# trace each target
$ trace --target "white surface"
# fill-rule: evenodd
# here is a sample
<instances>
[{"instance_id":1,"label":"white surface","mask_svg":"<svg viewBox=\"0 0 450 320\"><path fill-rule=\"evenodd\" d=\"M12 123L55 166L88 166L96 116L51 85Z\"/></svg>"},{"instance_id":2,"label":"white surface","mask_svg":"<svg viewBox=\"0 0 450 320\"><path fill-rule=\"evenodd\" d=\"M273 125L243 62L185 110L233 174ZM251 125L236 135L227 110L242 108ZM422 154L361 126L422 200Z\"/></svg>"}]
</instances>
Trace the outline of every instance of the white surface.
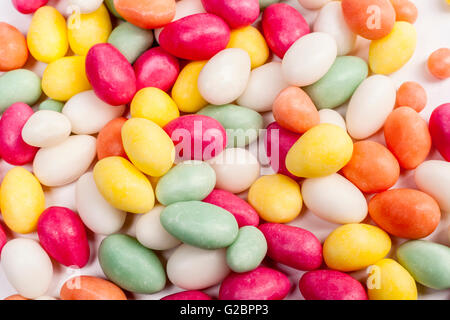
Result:
<instances>
[{"instance_id":1,"label":"white surface","mask_svg":"<svg viewBox=\"0 0 450 320\"><path fill-rule=\"evenodd\" d=\"M442 47L450 47L450 7L445 0L413 0L419 10L419 16L415 25L418 32L418 47L411 61L403 68L391 76L398 87L404 81L416 81L422 84L428 93L428 105L421 114L427 121L434 108L444 103L450 102L450 79L440 81L432 77L426 69L426 59L435 50ZM88 233L91 241L91 259L87 266L80 270L68 269L54 262L55 276L47 295L59 297L59 291L63 283L70 277L81 274L104 277L96 257L98 247L101 237ZM290 224L311 230L322 242L329 233L338 226L319 219L305 209L297 220ZM13 9L10 0L0 0L0 21L4 21L18 27L24 34L29 26L31 16L22 15ZM450 213L443 213L441 223L437 229L428 239L442 244L449 245L447 232L450 222ZM298 288L298 282L303 272L297 271L285 266L277 265L280 270L287 273L293 285L288 299L297 299L301 298ZM424 299L450 299L450 290L438 291L425 288L419 285L419 298ZM0 299L16 293L7 280L2 270L0 270ZM164 291L153 295L130 295L130 298L147 299L156 299L181 290L169 284ZM396 187L410 187L415 188L413 171L404 172ZM68 192L57 193L63 195L65 199L52 199L53 203L73 203L75 195L74 188L67 188ZM317 12L306 11L298 5L297 0L285 1L301 11L309 23L313 22ZM359 38L357 55L367 60L368 50L368 42ZM36 63L31 59L26 66L41 75L46 64ZM134 225L136 220L134 215L129 215L126 227L127 232L133 234ZM56 5L59 10L65 11L68 1L64 0L57 1L51 0L49 4ZM0 160L0 177L4 176L6 172L11 166ZM357 279L364 280L367 275L363 269L361 272L352 273ZM388 256L395 257L395 246L404 241L393 238L394 247ZM428 159L442 159L434 149ZM384 144L384 138L379 133L372 139ZM217 297L217 287L204 291ZM274 120L270 114L263 115L268 123ZM165 261L171 252L165 252L162 256ZM345 106L338 109L341 114L345 114ZM24 237L37 239L37 235L29 235ZM9 234L10 240L13 235ZM266 169L266 174L270 171Z\"/></svg>"}]
</instances>

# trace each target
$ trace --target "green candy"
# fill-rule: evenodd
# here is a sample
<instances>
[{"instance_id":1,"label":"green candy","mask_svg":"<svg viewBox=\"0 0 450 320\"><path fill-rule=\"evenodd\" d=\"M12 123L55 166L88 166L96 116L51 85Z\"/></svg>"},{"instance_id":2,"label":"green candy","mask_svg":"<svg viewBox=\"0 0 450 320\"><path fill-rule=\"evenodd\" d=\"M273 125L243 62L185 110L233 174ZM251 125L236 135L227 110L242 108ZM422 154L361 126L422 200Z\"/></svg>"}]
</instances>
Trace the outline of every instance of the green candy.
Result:
<instances>
[{"instance_id":1,"label":"green candy","mask_svg":"<svg viewBox=\"0 0 450 320\"><path fill-rule=\"evenodd\" d=\"M435 289L441 290L450 288L450 248L444 245L422 240L417 240L406 242L397 249L397 257L401 265L406 268L415 280L425 286Z\"/></svg>"},{"instance_id":2,"label":"green candy","mask_svg":"<svg viewBox=\"0 0 450 320\"><path fill-rule=\"evenodd\" d=\"M232 245L227 248L226 257L228 266L235 272L240 273L251 271L258 267L266 255L267 249L267 242L262 232L257 228L253 226L244 226L239 231L238 236Z\"/></svg>"},{"instance_id":3,"label":"green candy","mask_svg":"<svg viewBox=\"0 0 450 320\"><path fill-rule=\"evenodd\" d=\"M217 249L224 248L232 244L235 240L238 234L238 225L235 218L231 213L220 207L207 203L199 201L188 201L186 202L177 202L166 207L162 212L160 218L162 226L173 236L185 243L197 247L207 249Z\"/></svg>"},{"instance_id":4,"label":"green candy","mask_svg":"<svg viewBox=\"0 0 450 320\"><path fill-rule=\"evenodd\" d=\"M123 19L122 17L117 11L114 4L114 0L105 0L105 3L110 12L116 17L122 19Z\"/></svg>"},{"instance_id":5,"label":"green candy","mask_svg":"<svg viewBox=\"0 0 450 320\"><path fill-rule=\"evenodd\" d=\"M310 97L318 109L333 108L340 106L350 98L361 83L368 75L368 67L366 62L360 58L352 56L342 56L337 58L330 69L320 80L313 84L303 88Z\"/></svg>"},{"instance_id":6,"label":"green candy","mask_svg":"<svg viewBox=\"0 0 450 320\"><path fill-rule=\"evenodd\" d=\"M102 270L108 278L122 288L129 291L137 293L149 294L161 291L165 287L166 281L166 277L164 269L159 259L153 251L143 246L135 239L126 235L120 234L115 234L107 237L102 241L99 250L99 260Z\"/></svg>"},{"instance_id":7,"label":"green candy","mask_svg":"<svg viewBox=\"0 0 450 320\"><path fill-rule=\"evenodd\" d=\"M127 22L121 24L115 28L112 32L109 37L108 42L117 48L126 58L132 65L140 55L150 48L153 42L153 34L151 31L142 29Z\"/></svg>"},{"instance_id":8,"label":"green candy","mask_svg":"<svg viewBox=\"0 0 450 320\"><path fill-rule=\"evenodd\" d=\"M0 77L0 113L4 112L11 105L18 102L22 102L31 106L37 102L42 94L41 87L41 80L34 72L24 69L19 69L7 72Z\"/></svg>"},{"instance_id":9,"label":"green candy","mask_svg":"<svg viewBox=\"0 0 450 320\"><path fill-rule=\"evenodd\" d=\"M193 161L189 160L181 163L169 170L158 182L156 188L156 196L159 202L166 206L176 202L196 200L202 200L208 196L216 185L216 177L215 172L208 163L200 161Z\"/></svg>"},{"instance_id":10,"label":"green candy","mask_svg":"<svg viewBox=\"0 0 450 320\"><path fill-rule=\"evenodd\" d=\"M209 105L197 112L197 114L208 116L219 121L226 130L228 143L227 142L227 147L244 147L258 138L259 131L263 126L263 117L257 112L248 108L243 107L231 104L219 106L213 105Z\"/></svg>"},{"instance_id":11,"label":"green candy","mask_svg":"<svg viewBox=\"0 0 450 320\"><path fill-rule=\"evenodd\" d=\"M50 99L43 101L39 106L39 110L49 110L59 112L61 112L64 106L64 103L56 100Z\"/></svg>"},{"instance_id":12,"label":"green candy","mask_svg":"<svg viewBox=\"0 0 450 320\"><path fill-rule=\"evenodd\" d=\"M259 0L260 8L263 9L275 3L277 3L281 0Z\"/></svg>"}]
</instances>

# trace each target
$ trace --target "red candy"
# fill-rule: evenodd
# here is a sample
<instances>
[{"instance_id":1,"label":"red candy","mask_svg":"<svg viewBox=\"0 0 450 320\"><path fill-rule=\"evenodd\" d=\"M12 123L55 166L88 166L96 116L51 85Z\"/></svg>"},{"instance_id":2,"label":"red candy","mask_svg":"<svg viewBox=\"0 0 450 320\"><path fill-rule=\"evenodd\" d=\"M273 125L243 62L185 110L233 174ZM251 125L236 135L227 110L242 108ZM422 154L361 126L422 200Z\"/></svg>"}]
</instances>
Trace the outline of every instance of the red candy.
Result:
<instances>
[{"instance_id":1,"label":"red candy","mask_svg":"<svg viewBox=\"0 0 450 320\"><path fill-rule=\"evenodd\" d=\"M450 103L447 103L440 106L435 109L432 114L429 121L429 128L433 143L445 160L450 162Z\"/></svg>"},{"instance_id":2,"label":"red candy","mask_svg":"<svg viewBox=\"0 0 450 320\"><path fill-rule=\"evenodd\" d=\"M213 14L207 13L201 13L188 16L173 22L165 26L159 37L159 41L162 48L177 57L189 60L204 60L209 59L222 50L225 49L230 39L230 30L227 24L219 17Z\"/></svg>"},{"instance_id":3,"label":"red candy","mask_svg":"<svg viewBox=\"0 0 450 320\"><path fill-rule=\"evenodd\" d=\"M281 300L285 298L289 292L291 285L290 281L286 275L276 270L261 266L252 271L244 273L233 273L226 277L222 283L220 288L219 295L219 300Z\"/></svg>"},{"instance_id":4,"label":"red candy","mask_svg":"<svg viewBox=\"0 0 450 320\"><path fill-rule=\"evenodd\" d=\"M212 300L212 298L206 294L200 291L193 290L191 291L186 291L180 292L163 297L161 300Z\"/></svg>"},{"instance_id":5,"label":"red candy","mask_svg":"<svg viewBox=\"0 0 450 320\"><path fill-rule=\"evenodd\" d=\"M0 224L0 255L1 253L1 252L3 248L3 247L6 243L7 242L7 238L2 226Z\"/></svg>"},{"instance_id":6,"label":"red candy","mask_svg":"<svg viewBox=\"0 0 450 320\"><path fill-rule=\"evenodd\" d=\"M93 46L89 51L86 58L86 75L95 92L98 97L107 103L116 106L126 104L130 102L136 92L136 79L135 74L131 65L118 49L110 44L105 43Z\"/></svg>"},{"instance_id":7,"label":"red candy","mask_svg":"<svg viewBox=\"0 0 450 320\"><path fill-rule=\"evenodd\" d=\"M0 120L0 156L7 162L13 165L22 165L31 162L34 158L38 150L38 148L26 144L22 138L22 130L25 124L34 112L26 103L15 103L8 108L3 114Z\"/></svg>"},{"instance_id":8,"label":"red candy","mask_svg":"<svg viewBox=\"0 0 450 320\"><path fill-rule=\"evenodd\" d=\"M90 251L89 245L84 225L79 216L70 209L62 207L50 207L42 213L38 221L37 231L41 245L50 256L60 263L66 266L76 266L80 268L84 267L87 263L89 259Z\"/></svg>"},{"instance_id":9,"label":"red candy","mask_svg":"<svg viewBox=\"0 0 450 320\"><path fill-rule=\"evenodd\" d=\"M270 49L278 56L282 58L291 45L297 40L311 31L304 17L296 10L293 7L283 3L278 4L274 4L265 9L262 18L262 25L264 36Z\"/></svg>"},{"instance_id":10,"label":"red candy","mask_svg":"<svg viewBox=\"0 0 450 320\"><path fill-rule=\"evenodd\" d=\"M49 0L12 0L12 2L14 6L20 13L24 14L28 14L33 13L41 7L46 5L47 4Z\"/></svg>"},{"instance_id":11,"label":"red candy","mask_svg":"<svg viewBox=\"0 0 450 320\"><path fill-rule=\"evenodd\" d=\"M165 91L167 91L171 89L178 77L180 70L178 59L160 47L156 47L147 51L138 58L134 65L134 69L136 76L137 86L137 90L148 87L155 87Z\"/></svg>"},{"instance_id":12,"label":"red candy","mask_svg":"<svg viewBox=\"0 0 450 320\"><path fill-rule=\"evenodd\" d=\"M203 6L207 12L214 14L224 19L232 29L234 29L250 25L255 22L258 17L260 12L258 0L202 0Z\"/></svg>"}]
</instances>

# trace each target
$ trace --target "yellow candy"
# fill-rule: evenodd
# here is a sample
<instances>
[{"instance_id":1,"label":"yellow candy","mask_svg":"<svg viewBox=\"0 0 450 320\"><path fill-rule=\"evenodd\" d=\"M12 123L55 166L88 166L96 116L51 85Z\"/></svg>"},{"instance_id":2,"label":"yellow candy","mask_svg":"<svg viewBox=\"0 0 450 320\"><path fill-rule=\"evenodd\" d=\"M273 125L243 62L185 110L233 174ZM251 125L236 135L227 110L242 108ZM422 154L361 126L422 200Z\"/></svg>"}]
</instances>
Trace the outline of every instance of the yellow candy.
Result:
<instances>
[{"instance_id":1,"label":"yellow candy","mask_svg":"<svg viewBox=\"0 0 450 320\"><path fill-rule=\"evenodd\" d=\"M227 48L239 48L245 50L249 54L251 61L251 69L256 68L264 64L267 60L269 56L269 49L267 44L262 34L255 28L251 26L247 26L242 28L233 30L231 33L229 42Z\"/></svg>"},{"instance_id":2,"label":"yellow candy","mask_svg":"<svg viewBox=\"0 0 450 320\"><path fill-rule=\"evenodd\" d=\"M27 36L27 42L30 53L37 60L46 63L52 62L65 56L69 46L68 43L66 23L64 17L54 8L49 6L45 6L38 9L33 16Z\"/></svg>"},{"instance_id":3,"label":"yellow candy","mask_svg":"<svg viewBox=\"0 0 450 320\"><path fill-rule=\"evenodd\" d=\"M93 173L95 182L99 191L108 202L117 209L138 214L145 213L151 210L154 206L155 198L152 186L146 176L137 169L128 161L121 157L108 157L101 160L95 165Z\"/></svg>"},{"instance_id":4,"label":"yellow candy","mask_svg":"<svg viewBox=\"0 0 450 320\"><path fill-rule=\"evenodd\" d=\"M27 170L21 167L16 167L8 171L1 185L0 197L1 201L1 210L4 221L11 230L18 233L25 234L30 233L36 230L37 224L39 217L45 208L45 199L43 190L37 178Z\"/></svg>"},{"instance_id":5,"label":"yellow candy","mask_svg":"<svg viewBox=\"0 0 450 320\"><path fill-rule=\"evenodd\" d=\"M67 101L73 96L81 92L89 90L91 86L86 76L85 67L85 57L76 56L62 58L51 63L47 66L43 74L42 81L42 88L45 94L52 99L60 101Z\"/></svg>"},{"instance_id":6,"label":"yellow candy","mask_svg":"<svg viewBox=\"0 0 450 320\"><path fill-rule=\"evenodd\" d=\"M190 63L186 65L180 73L173 87L172 92L172 97L178 107L180 111L184 112L193 113L198 111L204 107L208 104L206 100L202 97L198 89L198 78L200 73L202 69L206 63L206 61L196 61Z\"/></svg>"},{"instance_id":7,"label":"yellow candy","mask_svg":"<svg viewBox=\"0 0 450 320\"><path fill-rule=\"evenodd\" d=\"M131 102L130 111L132 117L144 118L152 121L162 127L172 120L179 117L179 111L177 105L167 93L158 88L150 87L139 90Z\"/></svg>"},{"instance_id":8,"label":"yellow candy","mask_svg":"<svg viewBox=\"0 0 450 320\"><path fill-rule=\"evenodd\" d=\"M278 174L273 175L262 176L251 185L248 195L248 201L253 206L260 216L263 219L268 222L279 223L286 223L291 221L299 215L302 208L302 197L298 183L292 179L284 175Z\"/></svg>"},{"instance_id":9,"label":"yellow candy","mask_svg":"<svg viewBox=\"0 0 450 320\"><path fill-rule=\"evenodd\" d=\"M68 34L70 47L75 54L80 55L86 55L91 47L99 43L106 43L111 32L112 28L110 17L108 11L104 5L101 5L95 12L87 14L74 13L69 19L70 22L68 30Z\"/></svg>"},{"instance_id":10,"label":"yellow candy","mask_svg":"<svg viewBox=\"0 0 450 320\"><path fill-rule=\"evenodd\" d=\"M325 241L323 247L323 254L326 265L332 269L346 272L359 270L367 267L377 262L385 257L391 249L391 241L387 233L375 226L364 224L348 224L339 227L330 234Z\"/></svg>"},{"instance_id":11,"label":"yellow candy","mask_svg":"<svg viewBox=\"0 0 450 320\"><path fill-rule=\"evenodd\" d=\"M353 143L347 132L340 127L330 124L320 124L307 131L292 147L289 151L286 158L286 167L291 173L298 177L313 178L327 176L337 172L347 164L351 158L353 150Z\"/></svg>"},{"instance_id":12,"label":"yellow candy","mask_svg":"<svg viewBox=\"0 0 450 320\"><path fill-rule=\"evenodd\" d=\"M171 168L174 161L175 153L175 148L173 142L164 130L152 121L141 118L133 118L124 123L122 130L122 138L124 149L130 160L139 170L151 176L158 177L164 175Z\"/></svg>"},{"instance_id":13,"label":"yellow candy","mask_svg":"<svg viewBox=\"0 0 450 320\"><path fill-rule=\"evenodd\" d=\"M383 38L378 40L372 41L369 51L369 64L372 71L379 74L389 74L398 70L407 63L414 53L416 46L417 38L417 34L414 26L407 22L401 21L395 23L394 27L390 34Z\"/></svg>"},{"instance_id":14,"label":"yellow candy","mask_svg":"<svg viewBox=\"0 0 450 320\"><path fill-rule=\"evenodd\" d=\"M391 259L384 259L370 267L369 275L367 283L369 300L417 300L417 289L415 281L408 271L395 261Z\"/></svg>"}]
</instances>

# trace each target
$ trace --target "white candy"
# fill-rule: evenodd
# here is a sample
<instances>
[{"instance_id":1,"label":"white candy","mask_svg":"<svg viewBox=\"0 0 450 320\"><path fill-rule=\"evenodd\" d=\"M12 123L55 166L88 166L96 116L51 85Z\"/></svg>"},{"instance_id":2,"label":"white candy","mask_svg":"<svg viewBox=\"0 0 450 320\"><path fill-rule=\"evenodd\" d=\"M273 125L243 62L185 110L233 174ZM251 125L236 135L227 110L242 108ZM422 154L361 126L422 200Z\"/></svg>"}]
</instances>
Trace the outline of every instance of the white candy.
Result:
<instances>
[{"instance_id":1,"label":"white candy","mask_svg":"<svg viewBox=\"0 0 450 320\"><path fill-rule=\"evenodd\" d=\"M72 132L76 134L96 134L110 121L122 115L125 109L125 105L117 106L112 106L104 102L95 95L93 90L82 92L72 97L65 105L62 112L70 121L72 125Z\"/></svg>"},{"instance_id":2,"label":"white candy","mask_svg":"<svg viewBox=\"0 0 450 320\"><path fill-rule=\"evenodd\" d=\"M18 239L10 240L3 248L1 255L1 265L6 276L11 285L17 290L19 294L26 298L33 299L44 295L47 291L51 282L53 274L53 269L51 261L48 255L36 241L29 239L20 238Z\"/></svg>"},{"instance_id":3,"label":"white candy","mask_svg":"<svg viewBox=\"0 0 450 320\"><path fill-rule=\"evenodd\" d=\"M54 206L59 206L68 208L76 212L77 208L75 196L75 189L76 183L71 183L60 187L46 188L45 192L45 196L46 208Z\"/></svg>"},{"instance_id":4,"label":"white candy","mask_svg":"<svg viewBox=\"0 0 450 320\"><path fill-rule=\"evenodd\" d=\"M167 275L170 281L175 285L186 290L201 290L218 284L227 276L230 271L226 262L226 249L212 250L207 250L184 244L175 250L175 251L170 257L167 263Z\"/></svg>"},{"instance_id":5,"label":"white candy","mask_svg":"<svg viewBox=\"0 0 450 320\"><path fill-rule=\"evenodd\" d=\"M333 64L337 55L337 47L336 42L332 36L326 33L319 32L315 32L306 35L297 40L287 51L282 61L282 70L284 78L289 84L297 86L306 86L314 83L324 76Z\"/></svg>"},{"instance_id":6,"label":"white candy","mask_svg":"<svg viewBox=\"0 0 450 320\"><path fill-rule=\"evenodd\" d=\"M103 1L104 0L70 0L70 5L74 7L79 8L80 12L81 13L85 14L87 13L91 13L95 11L102 5Z\"/></svg>"},{"instance_id":7,"label":"white candy","mask_svg":"<svg viewBox=\"0 0 450 320\"><path fill-rule=\"evenodd\" d=\"M298 0L299 4L306 9L315 10L319 9L322 7L331 0Z\"/></svg>"},{"instance_id":8,"label":"white candy","mask_svg":"<svg viewBox=\"0 0 450 320\"><path fill-rule=\"evenodd\" d=\"M393 81L389 77L382 75L372 75L362 82L353 95L349 103L346 115L346 123L349 134L355 139L361 140L367 138L375 133L382 128L387 118L394 108L396 99L396 89Z\"/></svg>"},{"instance_id":9,"label":"white candy","mask_svg":"<svg viewBox=\"0 0 450 320\"><path fill-rule=\"evenodd\" d=\"M450 213L450 163L445 161L434 160L424 162L415 169L415 181L418 188L432 197L437 201L440 207L443 212Z\"/></svg>"},{"instance_id":10,"label":"white candy","mask_svg":"<svg viewBox=\"0 0 450 320\"><path fill-rule=\"evenodd\" d=\"M146 247L155 250L168 250L178 246L181 242L177 239L167 232L161 224L160 219L160 215L165 207L161 205L156 205L152 210L147 213L140 216L137 222L136 227L136 237L139 242Z\"/></svg>"},{"instance_id":11,"label":"white candy","mask_svg":"<svg viewBox=\"0 0 450 320\"><path fill-rule=\"evenodd\" d=\"M314 214L327 221L340 224L353 223L358 223L365 219L367 215L368 209L367 203L365 198L361 191L348 180L338 174L333 174L329 176L318 178L306 179L302 186L302 194L305 204Z\"/></svg>"},{"instance_id":12,"label":"white candy","mask_svg":"<svg viewBox=\"0 0 450 320\"><path fill-rule=\"evenodd\" d=\"M58 112L49 110L41 110L34 113L26 122L22 130L22 139L29 145L37 147L48 147L56 145L62 142L70 136L71 130L71 124L68 118L64 115Z\"/></svg>"},{"instance_id":13,"label":"white candy","mask_svg":"<svg viewBox=\"0 0 450 320\"><path fill-rule=\"evenodd\" d=\"M96 138L86 135L77 135L71 136L62 143L52 147L40 149L36 155L33 164L33 172L42 184L51 187L66 185L76 180L87 171L96 155Z\"/></svg>"},{"instance_id":14,"label":"white candy","mask_svg":"<svg viewBox=\"0 0 450 320\"><path fill-rule=\"evenodd\" d=\"M321 109L320 111L319 109L320 124L324 123L333 124L342 127L345 131L346 129L346 125L345 121L341 115L336 111L331 109Z\"/></svg>"},{"instance_id":15,"label":"white candy","mask_svg":"<svg viewBox=\"0 0 450 320\"><path fill-rule=\"evenodd\" d=\"M92 172L88 172L79 178L76 184L76 202L79 215L85 225L92 231L97 234L108 235L118 232L124 224L126 217L126 212L117 209L111 206L102 196L98 190L94 180Z\"/></svg>"},{"instance_id":16,"label":"white candy","mask_svg":"<svg viewBox=\"0 0 450 320\"><path fill-rule=\"evenodd\" d=\"M228 148L214 158L208 161L208 162L214 170L216 174L216 188L222 189L234 193L239 193L247 190L260 175L260 165L257 159L247 150L240 148Z\"/></svg>"},{"instance_id":17,"label":"white candy","mask_svg":"<svg viewBox=\"0 0 450 320\"><path fill-rule=\"evenodd\" d=\"M221 105L230 103L237 99L244 91L247 85L249 79L251 68L251 63L250 58L247 52L241 49L235 48L230 48L222 51L217 54L208 61L201 71L198 80L198 89L205 100L214 105Z\"/></svg>"},{"instance_id":18,"label":"white candy","mask_svg":"<svg viewBox=\"0 0 450 320\"><path fill-rule=\"evenodd\" d=\"M354 49L356 41L356 34L353 33L348 26L343 16L341 2L339 1L334 1L327 4L321 9L313 27L314 32L322 32L330 34L335 40L337 44L337 56L345 55L349 53Z\"/></svg>"},{"instance_id":19,"label":"white candy","mask_svg":"<svg viewBox=\"0 0 450 320\"><path fill-rule=\"evenodd\" d=\"M281 62L271 62L256 68L252 71L246 88L243 94L237 99L237 104L254 110L258 112L262 112L271 111L273 103L278 94L289 85L284 79L281 68Z\"/></svg>"}]
</instances>

